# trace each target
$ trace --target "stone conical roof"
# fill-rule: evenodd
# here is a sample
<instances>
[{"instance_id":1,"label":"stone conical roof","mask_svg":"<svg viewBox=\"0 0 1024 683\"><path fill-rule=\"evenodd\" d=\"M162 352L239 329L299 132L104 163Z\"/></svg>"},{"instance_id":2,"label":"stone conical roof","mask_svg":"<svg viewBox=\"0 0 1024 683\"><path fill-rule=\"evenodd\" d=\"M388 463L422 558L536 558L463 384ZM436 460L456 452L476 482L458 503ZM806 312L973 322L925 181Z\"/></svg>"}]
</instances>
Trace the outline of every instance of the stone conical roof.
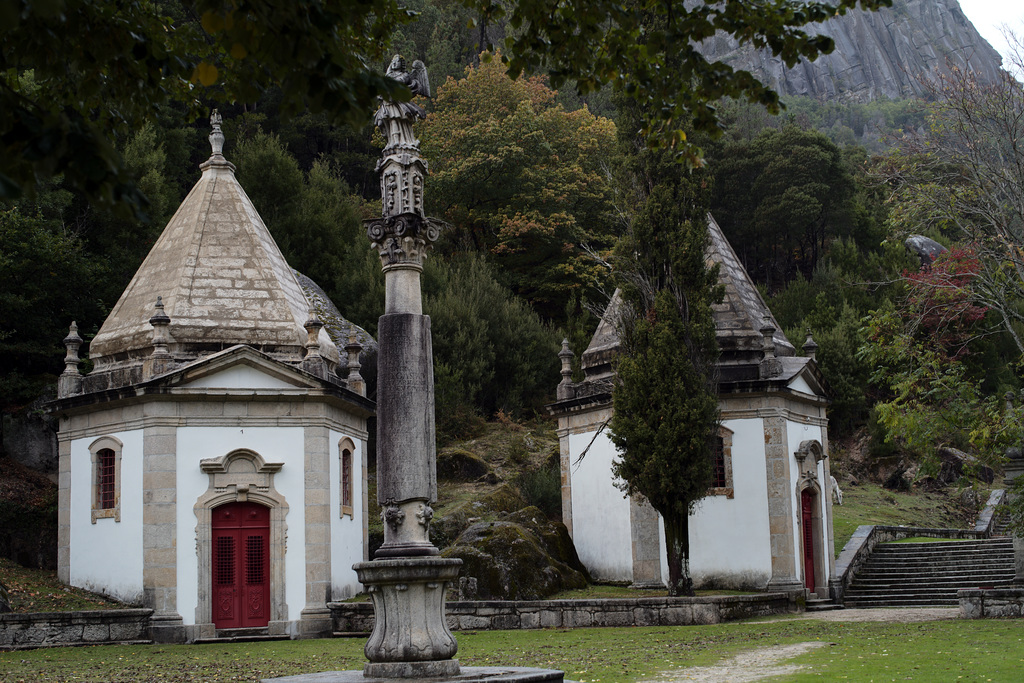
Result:
<instances>
[{"instance_id":1,"label":"stone conical roof","mask_svg":"<svg viewBox=\"0 0 1024 683\"><path fill-rule=\"evenodd\" d=\"M722 302L712 307L717 341L721 350L720 365L757 364L762 356L764 340L761 330L765 323L766 314L775 329L773 337L777 356L795 356L795 348L786 337L714 218L708 214L709 243L706 256L709 264L719 264L719 282L725 289ZM620 301L616 290L581 360L588 380L599 380L613 375L612 363L619 344L615 323Z\"/></svg>"},{"instance_id":2,"label":"stone conical roof","mask_svg":"<svg viewBox=\"0 0 1024 683\"><path fill-rule=\"evenodd\" d=\"M216 117L212 136L214 155L200 166L203 174L174 215L89 346L97 371L112 365L132 364L151 353L153 329L149 322L158 296L162 297L166 314L170 317L168 349L177 364L238 344L250 345L279 360L296 363L304 357L307 334L304 328L311 307L292 271L259 214L234 176L234 166L219 153L224 139ZM325 331L320 331L320 354L334 365L339 361L338 350Z\"/></svg>"}]
</instances>

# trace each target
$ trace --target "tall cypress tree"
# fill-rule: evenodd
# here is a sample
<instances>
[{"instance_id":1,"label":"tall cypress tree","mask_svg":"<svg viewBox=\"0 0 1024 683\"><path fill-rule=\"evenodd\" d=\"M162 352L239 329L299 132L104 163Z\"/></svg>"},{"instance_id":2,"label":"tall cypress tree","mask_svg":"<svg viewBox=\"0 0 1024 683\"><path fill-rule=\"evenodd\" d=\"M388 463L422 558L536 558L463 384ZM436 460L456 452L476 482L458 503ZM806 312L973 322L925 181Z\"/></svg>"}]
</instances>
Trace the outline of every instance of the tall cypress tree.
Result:
<instances>
[{"instance_id":1,"label":"tall cypress tree","mask_svg":"<svg viewBox=\"0 0 1024 683\"><path fill-rule=\"evenodd\" d=\"M716 364L718 353L711 305L721 299L722 289L717 283L717 267L708 267L705 256L708 243L707 213L710 200L710 176L702 170L689 171L674 160L670 149L649 149L639 135L637 110L620 106L619 136L627 151L627 184L634 196L630 204L638 207L628 232L617 248L617 280L622 300L617 322L620 344L610 437L621 454L613 469L627 495L642 494L663 517L665 529L670 595L694 595L689 569L689 515L712 484L714 446L719 422Z\"/></svg>"}]
</instances>

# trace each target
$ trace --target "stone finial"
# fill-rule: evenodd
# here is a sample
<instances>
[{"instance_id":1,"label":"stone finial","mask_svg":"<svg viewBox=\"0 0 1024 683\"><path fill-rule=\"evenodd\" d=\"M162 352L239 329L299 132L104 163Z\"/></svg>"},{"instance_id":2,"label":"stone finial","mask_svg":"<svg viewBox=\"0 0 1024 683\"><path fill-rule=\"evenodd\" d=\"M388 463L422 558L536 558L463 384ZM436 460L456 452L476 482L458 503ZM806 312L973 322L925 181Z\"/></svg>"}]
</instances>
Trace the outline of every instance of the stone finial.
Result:
<instances>
[{"instance_id":1,"label":"stone finial","mask_svg":"<svg viewBox=\"0 0 1024 683\"><path fill-rule=\"evenodd\" d=\"M152 341L153 348L150 357L143 362L143 378L148 379L163 374L170 368L171 358L168 349L169 336L167 331L171 321L170 317L165 313L162 296L158 296L154 308L154 314L149 318L149 322L153 328Z\"/></svg>"},{"instance_id":2,"label":"stone finial","mask_svg":"<svg viewBox=\"0 0 1024 683\"><path fill-rule=\"evenodd\" d=\"M314 310L310 308L309 319L303 324L307 334L307 339L304 345L306 351L302 363L302 368L307 372L322 379L327 379L328 369L326 360L320 354L319 334L324 325L317 316Z\"/></svg>"},{"instance_id":3,"label":"stone finial","mask_svg":"<svg viewBox=\"0 0 1024 683\"><path fill-rule=\"evenodd\" d=\"M77 324L73 321L69 327L69 334L62 340L67 350L65 360L65 368L58 381L58 394L60 398L80 393L82 384L82 376L78 368L80 361L78 351L83 341L78 332Z\"/></svg>"},{"instance_id":4,"label":"stone finial","mask_svg":"<svg viewBox=\"0 0 1024 683\"><path fill-rule=\"evenodd\" d=\"M808 327L806 338L802 348L803 348L804 354L809 358L813 360L816 358L816 353L819 347L812 337L811 331Z\"/></svg>"},{"instance_id":5,"label":"stone finial","mask_svg":"<svg viewBox=\"0 0 1024 683\"><path fill-rule=\"evenodd\" d=\"M304 345L306 350L305 359L316 358L320 358L319 347L320 349L319 336L320 330L324 327L324 323L320 321L315 312L311 309L309 313L310 317L303 325L307 333L307 340Z\"/></svg>"},{"instance_id":6,"label":"stone finial","mask_svg":"<svg viewBox=\"0 0 1024 683\"><path fill-rule=\"evenodd\" d=\"M212 150L212 156L217 157L223 156L223 146L225 141L225 137L221 129L222 117L217 109L213 109L211 114L210 121L212 127L212 131L208 138L210 142Z\"/></svg>"},{"instance_id":7,"label":"stone finial","mask_svg":"<svg viewBox=\"0 0 1024 683\"><path fill-rule=\"evenodd\" d=\"M347 354L347 365L348 375L346 381L349 388L363 396L367 395L365 382L360 372L361 366L359 360L359 356L362 350L362 346L359 342L356 334L353 332L349 334L348 342L344 348Z\"/></svg>"},{"instance_id":8,"label":"stone finial","mask_svg":"<svg viewBox=\"0 0 1024 683\"><path fill-rule=\"evenodd\" d=\"M572 382L571 378L572 370L572 361L575 355L569 347L568 339L564 338L562 342L562 347L558 355L561 362L561 373L562 379L557 388L557 400L564 400L572 397Z\"/></svg>"},{"instance_id":9,"label":"stone finial","mask_svg":"<svg viewBox=\"0 0 1024 683\"><path fill-rule=\"evenodd\" d=\"M169 356L167 346L167 329L171 321L170 317L165 312L162 296L158 296L156 301L154 313L149 320L154 329L153 336L153 356Z\"/></svg>"},{"instance_id":10,"label":"stone finial","mask_svg":"<svg viewBox=\"0 0 1024 683\"><path fill-rule=\"evenodd\" d=\"M762 379L766 379L780 375L782 371L781 363L776 357L776 349L774 339L774 334L777 328L774 325L769 313L765 312L763 319L763 323L760 329L763 339L763 358L760 365L760 370L759 374Z\"/></svg>"}]
</instances>

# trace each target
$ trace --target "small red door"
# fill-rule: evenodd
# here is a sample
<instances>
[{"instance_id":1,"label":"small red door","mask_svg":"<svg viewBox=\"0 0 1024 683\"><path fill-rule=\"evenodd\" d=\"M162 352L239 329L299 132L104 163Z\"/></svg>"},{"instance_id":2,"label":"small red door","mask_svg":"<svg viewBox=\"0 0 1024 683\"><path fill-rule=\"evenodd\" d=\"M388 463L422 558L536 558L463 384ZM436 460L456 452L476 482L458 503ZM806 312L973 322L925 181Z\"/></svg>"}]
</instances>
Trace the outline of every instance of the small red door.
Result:
<instances>
[{"instance_id":1,"label":"small red door","mask_svg":"<svg viewBox=\"0 0 1024 683\"><path fill-rule=\"evenodd\" d=\"M269 621L269 508L255 503L230 503L214 509L212 515L212 569L213 621L217 629L256 627L266 627Z\"/></svg>"},{"instance_id":2,"label":"small red door","mask_svg":"<svg viewBox=\"0 0 1024 683\"><path fill-rule=\"evenodd\" d=\"M812 592L815 592L815 567L814 544L813 517L814 494L809 490L805 489L801 494L802 514L802 526L803 532L805 587Z\"/></svg>"}]
</instances>

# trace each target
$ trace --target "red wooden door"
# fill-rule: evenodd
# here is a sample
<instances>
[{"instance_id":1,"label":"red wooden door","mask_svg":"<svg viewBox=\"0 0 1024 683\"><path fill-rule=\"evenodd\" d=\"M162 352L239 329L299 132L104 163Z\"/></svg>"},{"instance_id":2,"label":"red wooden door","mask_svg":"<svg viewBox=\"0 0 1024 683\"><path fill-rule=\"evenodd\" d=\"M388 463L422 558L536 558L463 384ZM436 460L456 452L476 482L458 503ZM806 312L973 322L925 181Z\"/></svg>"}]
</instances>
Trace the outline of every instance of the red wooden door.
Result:
<instances>
[{"instance_id":1,"label":"red wooden door","mask_svg":"<svg viewBox=\"0 0 1024 683\"><path fill-rule=\"evenodd\" d=\"M801 494L804 559L805 587L811 591L815 591L815 567L814 544L813 515L814 495L810 490L805 489Z\"/></svg>"},{"instance_id":2,"label":"red wooden door","mask_svg":"<svg viewBox=\"0 0 1024 683\"><path fill-rule=\"evenodd\" d=\"M212 518L212 569L213 621L217 629L231 628L264 627L268 625L270 596L269 575L269 508L255 503L231 503L213 509Z\"/></svg>"}]
</instances>

